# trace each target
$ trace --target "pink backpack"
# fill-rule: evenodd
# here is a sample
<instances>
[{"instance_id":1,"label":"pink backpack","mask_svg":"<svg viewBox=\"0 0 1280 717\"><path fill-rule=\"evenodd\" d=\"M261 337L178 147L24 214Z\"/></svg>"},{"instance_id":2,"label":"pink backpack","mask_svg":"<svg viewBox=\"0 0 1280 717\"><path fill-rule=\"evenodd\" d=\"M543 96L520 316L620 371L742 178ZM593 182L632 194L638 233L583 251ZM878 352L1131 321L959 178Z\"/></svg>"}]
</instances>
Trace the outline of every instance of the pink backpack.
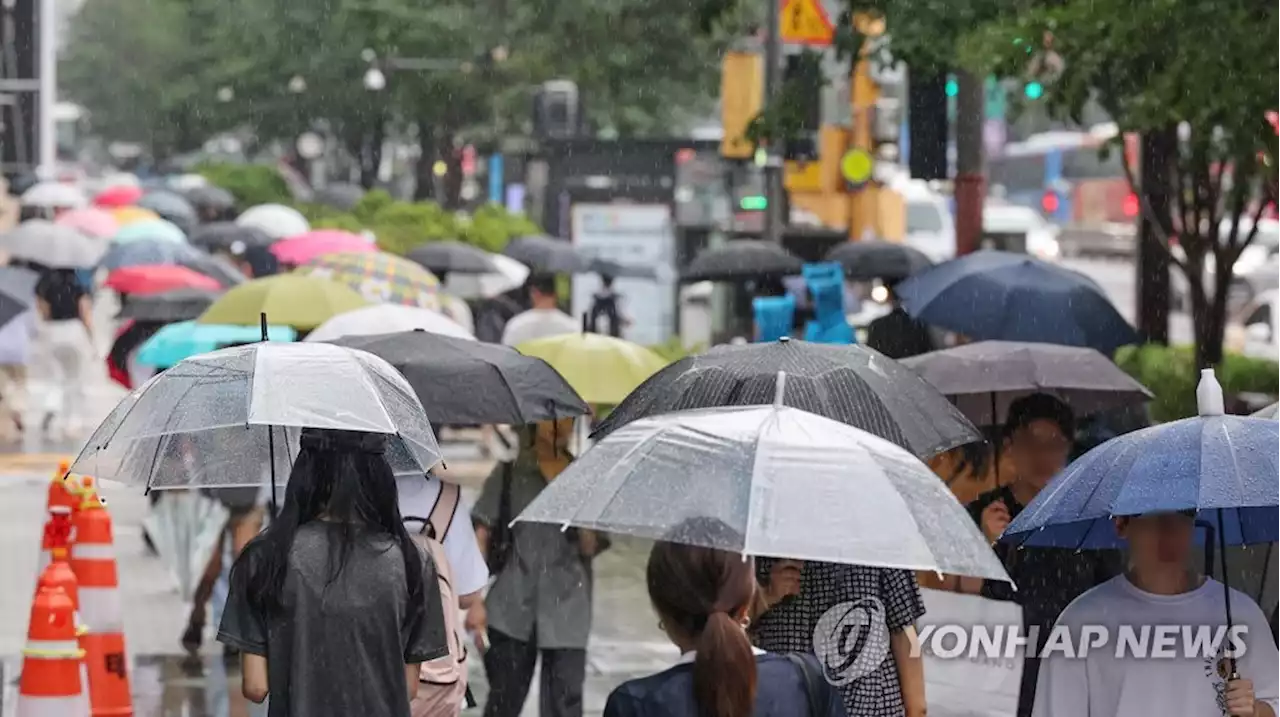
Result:
<instances>
[{"instance_id":1,"label":"pink backpack","mask_svg":"<svg viewBox=\"0 0 1280 717\"><path fill-rule=\"evenodd\" d=\"M405 521L423 521L425 527L413 537L429 553L435 564L449 650L449 655L421 664L418 693L411 705L411 717L457 717L467 702L466 642L460 626L458 598L453 582L452 571L442 545L457 511L460 500L460 490L458 485L441 482L440 494L428 519L406 516Z\"/></svg>"}]
</instances>

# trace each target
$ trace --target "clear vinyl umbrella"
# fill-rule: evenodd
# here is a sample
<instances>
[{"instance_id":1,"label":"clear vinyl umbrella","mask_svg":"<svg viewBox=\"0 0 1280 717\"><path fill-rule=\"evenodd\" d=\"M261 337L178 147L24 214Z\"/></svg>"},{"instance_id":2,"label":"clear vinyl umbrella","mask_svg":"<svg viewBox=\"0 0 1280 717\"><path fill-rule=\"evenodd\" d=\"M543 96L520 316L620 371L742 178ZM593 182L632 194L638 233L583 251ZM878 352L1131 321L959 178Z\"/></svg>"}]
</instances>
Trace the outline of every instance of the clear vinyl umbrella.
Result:
<instances>
[{"instance_id":1,"label":"clear vinyl umbrella","mask_svg":"<svg viewBox=\"0 0 1280 717\"><path fill-rule=\"evenodd\" d=\"M396 474L423 474L442 458L422 405L403 376L383 360L366 352L320 343L266 342L224 349L188 358L158 375L126 397L98 427L73 465L72 471L156 489L199 487L250 487L281 482L288 476L302 428L333 429L393 434L385 455Z\"/></svg>"},{"instance_id":2,"label":"clear vinyl umbrella","mask_svg":"<svg viewBox=\"0 0 1280 717\"><path fill-rule=\"evenodd\" d=\"M559 524L647 538L666 540L756 555L914 570L926 570L1009 581L1007 574L963 507L929 468L905 449L854 427L778 403L768 406L701 409L642 418L611 433L572 463L515 520ZM726 525L730 530L689 530L687 526Z\"/></svg>"}]
</instances>

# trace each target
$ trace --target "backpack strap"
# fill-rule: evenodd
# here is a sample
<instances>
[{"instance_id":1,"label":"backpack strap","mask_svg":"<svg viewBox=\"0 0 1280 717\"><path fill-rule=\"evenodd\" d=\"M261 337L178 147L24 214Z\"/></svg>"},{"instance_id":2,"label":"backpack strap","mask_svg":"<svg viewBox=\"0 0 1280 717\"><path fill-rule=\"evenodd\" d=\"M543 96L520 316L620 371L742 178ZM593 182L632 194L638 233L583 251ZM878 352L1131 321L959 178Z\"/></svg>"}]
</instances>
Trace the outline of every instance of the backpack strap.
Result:
<instances>
[{"instance_id":1,"label":"backpack strap","mask_svg":"<svg viewBox=\"0 0 1280 717\"><path fill-rule=\"evenodd\" d=\"M810 717L821 717L825 712L822 696L823 679L817 675L814 667L802 653L788 653L784 656L800 671L807 699Z\"/></svg>"},{"instance_id":2,"label":"backpack strap","mask_svg":"<svg viewBox=\"0 0 1280 717\"><path fill-rule=\"evenodd\" d=\"M456 514L460 501L460 489L458 485L441 481L439 494L423 530L431 537L443 543Z\"/></svg>"}]
</instances>

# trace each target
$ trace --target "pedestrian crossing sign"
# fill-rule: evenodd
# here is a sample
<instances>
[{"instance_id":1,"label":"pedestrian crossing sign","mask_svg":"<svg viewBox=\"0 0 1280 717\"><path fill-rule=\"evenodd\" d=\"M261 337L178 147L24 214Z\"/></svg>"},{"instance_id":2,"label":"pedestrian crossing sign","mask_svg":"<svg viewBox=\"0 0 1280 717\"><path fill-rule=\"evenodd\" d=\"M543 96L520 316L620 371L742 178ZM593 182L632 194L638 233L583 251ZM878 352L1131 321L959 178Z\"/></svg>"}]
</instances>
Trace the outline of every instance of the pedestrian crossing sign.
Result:
<instances>
[{"instance_id":1,"label":"pedestrian crossing sign","mask_svg":"<svg viewBox=\"0 0 1280 717\"><path fill-rule=\"evenodd\" d=\"M822 0L776 0L782 2L780 17L780 38L784 43L814 46L828 46L833 42L834 28L822 4Z\"/></svg>"}]
</instances>

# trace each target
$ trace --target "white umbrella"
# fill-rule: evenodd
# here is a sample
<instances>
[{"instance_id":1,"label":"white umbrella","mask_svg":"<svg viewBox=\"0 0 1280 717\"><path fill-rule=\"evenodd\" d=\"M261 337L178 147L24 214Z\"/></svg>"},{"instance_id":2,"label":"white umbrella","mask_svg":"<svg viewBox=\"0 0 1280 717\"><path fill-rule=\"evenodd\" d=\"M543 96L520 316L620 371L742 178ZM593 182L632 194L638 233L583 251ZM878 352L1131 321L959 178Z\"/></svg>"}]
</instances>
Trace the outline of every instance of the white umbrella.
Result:
<instances>
[{"instance_id":1,"label":"white umbrella","mask_svg":"<svg viewBox=\"0 0 1280 717\"><path fill-rule=\"evenodd\" d=\"M495 254L490 257L498 268L498 272L483 274L465 274L453 272L447 276L445 287L447 293L463 298L484 298L491 297L521 286L527 278L530 272L527 266L516 260L500 254Z\"/></svg>"},{"instance_id":2,"label":"white umbrella","mask_svg":"<svg viewBox=\"0 0 1280 717\"><path fill-rule=\"evenodd\" d=\"M107 249L108 243L89 238L70 227L39 219L35 219L23 223L11 230L0 235L0 250L7 252L11 258L28 261L48 268L61 269L74 269L94 267Z\"/></svg>"},{"instance_id":3,"label":"white umbrella","mask_svg":"<svg viewBox=\"0 0 1280 717\"><path fill-rule=\"evenodd\" d=\"M912 570L925 570L1008 581L1008 575L964 508L926 464L901 447L854 427L800 410L778 405L703 409L659 415L632 422L603 438L552 481L515 520L551 523L766 556Z\"/></svg>"},{"instance_id":4,"label":"white umbrella","mask_svg":"<svg viewBox=\"0 0 1280 717\"><path fill-rule=\"evenodd\" d=\"M304 216L296 210L289 207L277 204L266 204L253 207L247 210L236 219L236 224L258 228L272 237L278 239L305 233L310 230L310 225Z\"/></svg>"},{"instance_id":5,"label":"white umbrella","mask_svg":"<svg viewBox=\"0 0 1280 717\"><path fill-rule=\"evenodd\" d=\"M161 559L169 570L177 585L183 601L191 599L229 518L229 511L217 500L196 491L174 491L168 493L153 507L144 521L144 528L152 540Z\"/></svg>"},{"instance_id":6,"label":"white umbrella","mask_svg":"<svg viewBox=\"0 0 1280 717\"><path fill-rule=\"evenodd\" d=\"M306 337L306 341L329 341L345 336L357 336L396 333L418 329L452 337L475 340L473 336L461 326L444 315L432 310L395 304L379 304L338 314L320 325Z\"/></svg>"},{"instance_id":7,"label":"white umbrella","mask_svg":"<svg viewBox=\"0 0 1280 717\"><path fill-rule=\"evenodd\" d=\"M59 208L80 208L88 205L88 199L83 192L77 186L56 182L46 182L37 183L22 194L19 201L24 205L36 207Z\"/></svg>"}]
</instances>

